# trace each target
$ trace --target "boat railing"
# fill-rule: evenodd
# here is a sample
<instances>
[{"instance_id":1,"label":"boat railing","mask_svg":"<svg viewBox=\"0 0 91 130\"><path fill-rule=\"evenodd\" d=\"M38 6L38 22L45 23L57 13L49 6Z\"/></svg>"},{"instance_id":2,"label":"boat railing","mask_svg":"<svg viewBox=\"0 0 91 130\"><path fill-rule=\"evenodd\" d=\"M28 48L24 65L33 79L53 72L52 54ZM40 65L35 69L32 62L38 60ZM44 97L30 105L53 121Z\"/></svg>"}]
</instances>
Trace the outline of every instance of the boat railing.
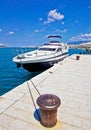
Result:
<instances>
[{"instance_id":1,"label":"boat railing","mask_svg":"<svg viewBox=\"0 0 91 130\"><path fill-rule=\"evenodd\" d=\"M36 52L35 52L31 54L27 54L25 57L29 58L32 57L34 58L42 56L41 57L47 56L54 55L55 55L55 52L53 52L49 54L46 52L42 54L40 54Z\"/></svg>"},{"instance_id":2,"label":"boat railing","mask_svg":"<svg viewBox=\"0 0 91 130\"><path fill-rule=\"evenodd\" d=\"M54 56L58 53L60 52L55 51L56 52L52 52L49 54L45 52L45 53L40 55L36 52L35 54L34 52L35 56L33 57L38 57L42 56L40 57L48 56L52 56L53 55ZM59 51L61 52L63 51Z\"/></svg>"},{"instance_id":3,"label":"boat railing","mask_svg":"<svg viewBox=\"0 0 91 130\"><path fill-rule=\"evenodd\" d=\"M35 54L35 57L46 56L52 55L56 53L51 53L49 54L45 52L44 54L38 54L37 52L33 54Z\"/></svg>"}]
</instances>

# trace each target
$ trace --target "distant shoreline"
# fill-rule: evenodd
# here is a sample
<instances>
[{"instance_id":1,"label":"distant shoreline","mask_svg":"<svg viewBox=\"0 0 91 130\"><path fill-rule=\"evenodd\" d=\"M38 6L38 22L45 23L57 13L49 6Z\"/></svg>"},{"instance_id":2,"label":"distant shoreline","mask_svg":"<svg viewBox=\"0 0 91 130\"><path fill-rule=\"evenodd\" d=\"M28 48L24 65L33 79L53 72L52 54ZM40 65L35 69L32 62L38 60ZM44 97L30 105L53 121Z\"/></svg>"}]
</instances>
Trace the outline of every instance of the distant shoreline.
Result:
<instances>
[{"instance_id":1,"label":"distant shoreline","mask_svg":"<svg viewBox=\"0 0 91 130\"><path fill-rule=\"evenodd\" d=\"M40 46L17 46L19 47L15 46L17 47L5 46L0 46L0 48L38 48Z\"/></svg>"},{"instance_id":2,"label":"distant shoreline","mask_svg":"<svg viewBox=\"0 0 91 130\"><path fill-rule=\"evenodd\" d=\"M68 44L69 48L85 48L90 47L91 49L91 42L85 42L87 43L75 44ZM40 46L41 45L37 46L39 45L35 46L15 46L17 47L13 46L7 46L3 44L0 44L0 48L39 48Z\"/></svg>"}]
</instances>

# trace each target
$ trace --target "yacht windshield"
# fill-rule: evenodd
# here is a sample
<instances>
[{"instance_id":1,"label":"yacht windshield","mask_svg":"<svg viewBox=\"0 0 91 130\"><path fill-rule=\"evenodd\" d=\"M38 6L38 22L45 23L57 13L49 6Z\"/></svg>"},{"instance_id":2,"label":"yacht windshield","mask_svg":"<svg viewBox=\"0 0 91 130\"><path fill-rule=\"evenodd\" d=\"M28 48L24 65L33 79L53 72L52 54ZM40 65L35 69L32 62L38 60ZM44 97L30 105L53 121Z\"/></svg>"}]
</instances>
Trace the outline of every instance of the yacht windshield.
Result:
<instances>
[{"instance_id":1,"label":"yacht windshield","mask_svg":"<svg viewBox=\"0 0 91 130\"><path fill-rule=\"evenodd\" d=\"M55 51L57 49L55 48L39 48L40 51Z\"/></svg>"}]
</instances>

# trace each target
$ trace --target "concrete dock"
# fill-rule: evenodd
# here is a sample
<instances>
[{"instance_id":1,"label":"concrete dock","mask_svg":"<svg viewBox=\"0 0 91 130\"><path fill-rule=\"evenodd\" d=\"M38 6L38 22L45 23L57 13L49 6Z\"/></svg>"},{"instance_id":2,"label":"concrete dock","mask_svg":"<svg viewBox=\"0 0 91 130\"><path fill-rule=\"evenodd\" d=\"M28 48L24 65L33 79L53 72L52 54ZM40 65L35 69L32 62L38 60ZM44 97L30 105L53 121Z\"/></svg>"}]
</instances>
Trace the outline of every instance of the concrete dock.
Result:
<instances>
[{"instance_id":1,"label":"concrete dock","mask_svg":"<svg viewBox=\"0 0 91 130\"><path fill-rule=\"evenodd\" d=\"M20 85L9 92L5 94L0 97L0 130L91 130L91 55L80 55L80 59L76 61L76 55L73 55L60 62L53 67L40 74L28 81ZM32 83L31 84L31 80L36 86L40 93L40 94L44 94L48 93L49 94L54 94L58 96L61 100L61 104L57 111L57 123L54 127L50 128L45 128L47 127L42 126L38 119L38 117L35 109L29 92L29 88L30 88L35 102L36 103L36 100L39 96ZM36 104L37 109L40 107Z\"/></svg>"}]
</instances>

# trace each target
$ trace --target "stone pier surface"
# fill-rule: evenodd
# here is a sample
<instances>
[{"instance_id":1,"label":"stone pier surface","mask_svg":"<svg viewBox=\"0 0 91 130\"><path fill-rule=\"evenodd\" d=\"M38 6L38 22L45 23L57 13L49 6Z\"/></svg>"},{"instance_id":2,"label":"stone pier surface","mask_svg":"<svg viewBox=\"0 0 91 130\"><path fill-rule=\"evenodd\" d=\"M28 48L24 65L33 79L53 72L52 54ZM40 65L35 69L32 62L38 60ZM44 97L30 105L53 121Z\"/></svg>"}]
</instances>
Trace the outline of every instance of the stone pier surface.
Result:
<instances>
[{"instance_id":1,"label":"stone pier surface","mask_svg":"<svg viewBox=\"0 0 91 130\"><path fill-rule=\"evenodd\" d=\"M28 81L20 85L9 92L5 94L0 97L0 130L91 130L91 55L80 55L80 59L76 61L76 55L73 55L60 62L53 67L44 72L40 74ZM39 96L32 83L33 82L34 83L41 95L42 94L54 94L58 96L61 100L61 104L57 111L57 123L54 127L50 128L47 128L41 125L38 118L37 113L34 106L29 92L29 87L33 95L33 98L35 102L36 103L36 100ZM39 113L39 108L37 104L36 105L36 107Z\"/></svg>"}]
</instances>

